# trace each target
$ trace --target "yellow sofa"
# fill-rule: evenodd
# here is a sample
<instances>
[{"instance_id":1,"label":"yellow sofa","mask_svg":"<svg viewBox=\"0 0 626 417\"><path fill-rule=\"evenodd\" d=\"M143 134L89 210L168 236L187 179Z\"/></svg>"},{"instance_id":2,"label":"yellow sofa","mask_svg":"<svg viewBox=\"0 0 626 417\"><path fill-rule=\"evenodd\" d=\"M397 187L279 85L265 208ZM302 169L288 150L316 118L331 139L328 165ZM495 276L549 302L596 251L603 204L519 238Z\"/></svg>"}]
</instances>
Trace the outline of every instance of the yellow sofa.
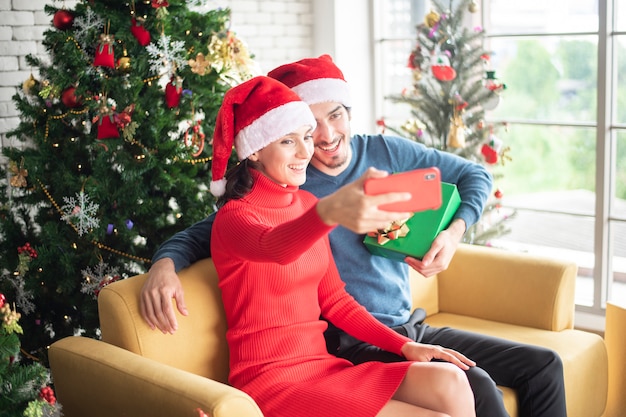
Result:
<instances>
[{"instance_id":1,"label":"yellow sofa","mask_svg":"<svg viewBox=\"0 0 626 417\"><path fill-rule=\"evenodd\" d=\"M138 295L145 278L145 274L114 283L102 289L98 301L103 341L81 337L69 337L53 343L48 354L57 395L66 417L100 416L165 417L198 416L198 407L213 417L232 417L263 416L252 399L244 393L227 385L228 353L225 337L226 328L214 267L209 259L196 263L180 273L190 314L179 318L179 329L173 336L150 330L140 316ZM595 334L573 329L576 265L565 262L478 246L461 245L448 270L435 277L425 278L414 272L412 278L415 305L425 308L428 314L427 322L434 326L449 326L548 347L557 351L563 359L568 417L601 417L605 409L608 377L607 352L603 339ZM505 403L512 417L518 417L515 391L504 388Z\"/></svg>"}]
</instances>

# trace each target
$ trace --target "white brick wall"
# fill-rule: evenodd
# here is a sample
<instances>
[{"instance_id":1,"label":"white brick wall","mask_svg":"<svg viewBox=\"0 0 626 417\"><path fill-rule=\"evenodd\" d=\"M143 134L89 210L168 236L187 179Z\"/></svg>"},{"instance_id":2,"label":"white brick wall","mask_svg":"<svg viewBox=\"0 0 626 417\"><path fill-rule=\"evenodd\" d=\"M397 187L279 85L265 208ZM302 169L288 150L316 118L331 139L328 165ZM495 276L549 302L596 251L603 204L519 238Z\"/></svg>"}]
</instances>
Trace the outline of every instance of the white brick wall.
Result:
<instances>
[{"instance_id":1,"label":"white brick wall","mask_svg":"<svg viewBox=\"0 0 626 417\"><path fill-rule=\"evenodd\" d=\"M246 42L260 69L264 73L281 64L312 55L314 50L313 45L313 0L207 0L206 8L229 7L232 11L231 28ZM44 12L44 6L49 3L59 6L60 2L53 3L49 0L0 0L0 148L8 145L7 132L18 125L19 117L11 98L16 91L28 77L31 71L24 58L28 54L46 54L45 49L41 43L44 31L51 27L51 17ZM64 0L65 7L72 8L76 5L75 1ZM33 72L36 79L39 74Z\"/></svg>"}]
</instances>

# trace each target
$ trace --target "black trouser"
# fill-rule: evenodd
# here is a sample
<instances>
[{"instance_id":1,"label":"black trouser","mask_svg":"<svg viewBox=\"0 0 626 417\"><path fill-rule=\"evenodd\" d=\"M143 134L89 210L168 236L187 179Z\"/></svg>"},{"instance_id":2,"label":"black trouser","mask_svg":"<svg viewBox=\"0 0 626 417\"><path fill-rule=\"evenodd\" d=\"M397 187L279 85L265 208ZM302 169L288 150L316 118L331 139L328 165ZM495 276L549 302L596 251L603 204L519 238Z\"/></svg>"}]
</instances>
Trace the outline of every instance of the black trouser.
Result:
<instances>
[{"instance_id":1,"label":"black trouser","mask_svg":"<svg viewBox=\"0 0 626 417\"><path fill-rule=\"evenodd\" d=\"M394 327L395 331L421 343L438 345L458 351L477 363L477 367L472 367L467 372L468 379L474 393L477 417L508 417L502 398L502 393L496 385L513 388L517 392L520 417L567 417L566 413L563 372L561 359L554 351L536 346L521 344L502 339L450 328L434 328L421 323L423 312L417 311L406 325ZM371 361L393 362L405 360L404 358L355 339L331 325L326 334L327 346L330 353L350 361L355 364Z\"/></svg>"}]
</instances>

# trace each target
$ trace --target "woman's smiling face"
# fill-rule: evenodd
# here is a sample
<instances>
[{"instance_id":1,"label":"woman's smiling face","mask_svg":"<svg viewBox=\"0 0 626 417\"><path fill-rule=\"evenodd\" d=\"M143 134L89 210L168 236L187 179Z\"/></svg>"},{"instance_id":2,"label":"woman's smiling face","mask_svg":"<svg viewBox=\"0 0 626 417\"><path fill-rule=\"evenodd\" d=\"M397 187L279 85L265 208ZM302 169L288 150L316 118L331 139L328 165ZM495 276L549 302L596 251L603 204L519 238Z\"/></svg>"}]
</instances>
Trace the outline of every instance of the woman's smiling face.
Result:
<instances>
[{"instance_id":1,"label":"woman's smiling face","mask_svg":"<svg viewBox=\"0 0 626 417\"><path fill-rule=\"evenodd\" d=\"M273 181L284 186L301 186L306 180L306 169L313 155L313 132L310 126L306 125L288 134L271 143L264 148L252 154L249 158L252 161L257 162L256 168Z\"/></svg>"}]
</instances>

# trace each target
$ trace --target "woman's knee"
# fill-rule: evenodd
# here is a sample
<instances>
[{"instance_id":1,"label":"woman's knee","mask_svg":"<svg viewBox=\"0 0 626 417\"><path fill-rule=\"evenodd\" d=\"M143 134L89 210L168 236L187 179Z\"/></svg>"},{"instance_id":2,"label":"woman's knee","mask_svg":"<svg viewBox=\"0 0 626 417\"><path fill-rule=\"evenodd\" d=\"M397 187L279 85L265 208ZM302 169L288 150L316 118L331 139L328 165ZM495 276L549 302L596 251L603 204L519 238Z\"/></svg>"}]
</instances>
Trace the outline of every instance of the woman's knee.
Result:
<instances>
[{"instance_id":1,"label":"woman's knee","mask_svg":"<svg viewBox=\"0 0 626 417\"><path fill-rule=\"evenodd\" d=\"M447 362L428 362L426 370L429 386L436 391L436 395L446 396L452 393L471 389L466 373L457 366ZM418 378L425 377L423 363L417 363L409 368L409 373L414 372L418 374Z\"/></svg>"},{"instance_id":2,"label":"woman's knee","mask_svg":"<svg viewBox=\"0 0 626 417\"><path fill-rule=\"evenodd\" d=\"M452 364L445 362L415 362L409 367L405 377L393 398L399 401L411 404L443 415L466 416L459 410L474 409L473 395L464 371Z\"/></svg>"}]
</instances>

